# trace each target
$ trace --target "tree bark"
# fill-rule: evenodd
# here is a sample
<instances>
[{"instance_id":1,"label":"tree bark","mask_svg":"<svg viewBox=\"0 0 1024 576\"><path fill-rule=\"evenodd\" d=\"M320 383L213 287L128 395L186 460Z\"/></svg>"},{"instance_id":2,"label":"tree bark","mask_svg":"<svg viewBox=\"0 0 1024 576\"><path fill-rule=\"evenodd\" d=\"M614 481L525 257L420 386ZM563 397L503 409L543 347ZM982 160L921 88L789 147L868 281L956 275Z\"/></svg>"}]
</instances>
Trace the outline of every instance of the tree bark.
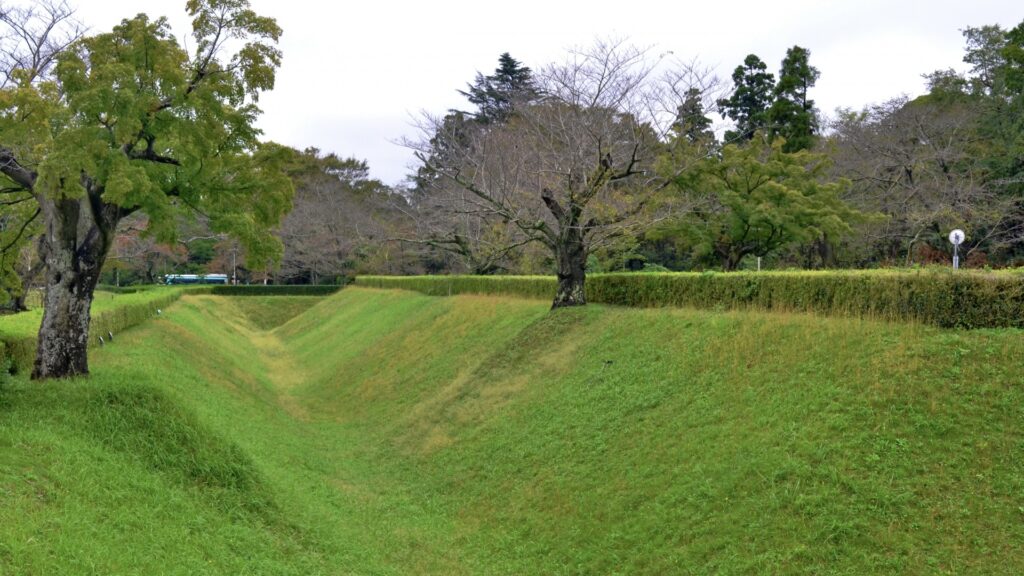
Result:
<instances>
[{"instance_id":1,"label":"tree bark","mask_svg":"<svg viewBox=\"0 0 1024 576\"><path fill-rule=\"evenodd\" d=\"M580 217L582 213L582 206L570 199L567 207L563 207L555 198L551 190L545 188L542 192L541 198L558 223L558 233L550 235L548 245L553 251L556 259L558 287L551 309L573 306L581 306L586 304L584 288L585 279L586 251L584 229L580 224Z\"/></svg>"},{"instance_id":2,"label":"tree bark","mask_svg":"<svg viewBox=\"0 0 1024 576\"><path fill-rule=\"evenodd\" d=\"M728 249L721 253L723 272L731 272L737 270L745 254L736 251L731 249Z\"/></svg>"},{"instance_id":3,"label":"tree bark","mask_svg":"<svg viewBox=\"0 0 1024 576\"><path fill-rule=\"evenodd\" d=\"M558 286L556 295L552 305L552 309L571 306L580 306L586 304L584 287L585 282L586 252L582 230L577 226L567 226L562 228L558 244L555 249L557 261L557 272Z\"/></svg>"},{"instance_id":4,"label":"tree bark","mask_svg":"<svg viewBox=\"0 0 1024 576\"><path fill-rule=\"evenodd\" d=\"M834 247L827 234L823 233L815 242L815 247L819 256L822 268L834 268L836 265L836 260Z\"/></svg>"},{"instance_id":5,"label":"tree bark","mask_svg":"<svg viewBox=\"0 0 1024 576\"><path fill-rule=\"evenodd\" d=\"M32 375L33 379L61 378L88 374L88 345L91 302L110 243L117 213L116 207L104 206L96 198L66 199L39 197L44 212L46 229L41 243L41 257L45 265L44 313L38 336L37 354Z\"/></svg>"}]
</instances>

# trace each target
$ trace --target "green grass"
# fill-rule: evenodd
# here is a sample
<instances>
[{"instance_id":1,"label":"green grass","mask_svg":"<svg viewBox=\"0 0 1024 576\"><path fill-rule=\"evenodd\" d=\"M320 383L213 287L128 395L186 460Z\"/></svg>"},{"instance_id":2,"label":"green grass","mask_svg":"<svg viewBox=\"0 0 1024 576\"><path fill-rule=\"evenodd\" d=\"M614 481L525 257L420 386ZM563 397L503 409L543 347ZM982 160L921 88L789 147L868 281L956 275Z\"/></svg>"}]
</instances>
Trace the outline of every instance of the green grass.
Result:
<instances>
[{"instance_id":1,"label":"green grass","mask_svg":"<svg viewBox=\"0 0 1024 576\"><path fill-rule=\"evenodd\" d=\"M90 345L97 345L99 336L105 336L110 332L117 334L126 329L152 318L156 311L169 305L191 288L155 286L133 292L112 292L105 290L96 290L90 310ZM13 370L23 370L30 366L34 359L37 342L37 335L43 314L43 308L36 308L13 315L0 316L0 362L10 361Z\"/></svg>"},{"instance_id":2,"label":"green grass","mask_svg":"<svg viewBox=\"0 0 1024 576\"><path fill-rule=\"evenodd\" d=\"M321 300L317 296L296 296L280 295L282 296L238 298L233 299L233 305L238 308L255 327L261 330L269 330L281 325L309 308Z\"/></svg>"},{"instance_id":3,"label":"green grass","mask_svg":"<svg viewBox=\"0 0 1024 576\"><path fill-rule=\"evenodd\" d=\"M0 391L0 574L711 574L1004 574L1024 572L1024 343L1024 331L1009 329L967 331L806 315L592 307L547 312L547 302L483 296L431 297L407 292L350 288L324 299L191 295L94 354L90 379L40 385L16 378Z\"/></svg>"}]
</instances>

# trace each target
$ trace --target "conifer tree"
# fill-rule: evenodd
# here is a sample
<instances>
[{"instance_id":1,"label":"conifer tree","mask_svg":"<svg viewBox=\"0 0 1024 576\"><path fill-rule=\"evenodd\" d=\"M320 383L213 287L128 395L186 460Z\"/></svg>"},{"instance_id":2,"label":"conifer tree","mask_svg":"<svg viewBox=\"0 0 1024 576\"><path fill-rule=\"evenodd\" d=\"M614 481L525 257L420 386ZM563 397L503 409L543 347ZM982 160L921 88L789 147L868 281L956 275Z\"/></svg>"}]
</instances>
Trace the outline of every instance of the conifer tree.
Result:
<instances>
[{"instance_id":1,"label":"conifer tree","mask_svg":"<svg viewBox=\"0 0 1024 576\"><path fill-rule=\"evenodd\" d=\"M725 141L750 140L758 130L765 128L768 121L767 112L772 102L775 80L773 75L767 72L767 66L758 56L751 54L745 58L744 63L734 70L732 77L735 89L729 98L719 100L718 103L724 115L736 123L735 131L726 131Z\"/></svg>"},{"instance_id":2,"label":"conifer tree","mask_svg":"<svg viewBox=\"0 0 1024 576\"><path fill-rule=\"evenodd\" d=\"M813 87L820 75L818 70L809 64L810 51L799 46L794 46L789 49L782 63L778 81L773 90L774 101L768 111L769 133L770 138L782 136L785 140L783 147L784 152L793 152L810 149L813 144L813 140L818 131L818 124L813 101L808 96L809 89Z\"/></svg>"},{"instance_id":3,"label":"conifer tree","mask_svg":"<svg viewBox=\"0 0 1024 576\"><path fill-rule=\"evenodd\" d=\"M714 139L714 135L711 129L712 122L706 115L701 95L701 91L697 88L693 87L686 92L684 100L677 109L676 119L671 128L677 137L683 139L689 144L708 143Z\"/></svg>"},{"instance_id":4,"label":"conifer tree","mask_svg":"<svg viewBox=\"0 0 1024 576\"><path fill-rule=\"evenodd\" d=\"M499 56L499 64L492 75L484 77L480 72L473 83L467 85L468 91L458 91L479 109L473 115L481 124L501 123L507 120L517 103L534 101L539 95L534 82L531 69L523 65L506 52Z\"/></svg>"}]
</instances>

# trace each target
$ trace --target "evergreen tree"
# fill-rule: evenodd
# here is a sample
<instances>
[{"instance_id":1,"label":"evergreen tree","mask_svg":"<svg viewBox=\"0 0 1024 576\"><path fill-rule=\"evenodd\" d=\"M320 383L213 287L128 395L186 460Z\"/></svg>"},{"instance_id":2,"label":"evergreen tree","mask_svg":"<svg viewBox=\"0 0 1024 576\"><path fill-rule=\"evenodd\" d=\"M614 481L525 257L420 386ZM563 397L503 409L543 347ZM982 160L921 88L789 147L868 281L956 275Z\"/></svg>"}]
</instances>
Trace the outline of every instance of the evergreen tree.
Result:
<instances>
[{"instance_id":1,"label":"evergreen tree","mask_svg":"<svg viewBox=\"0 0 1024 576\"><path fill-rule=\"evenodd\" d=\"M773 91L774 101L768 111L770 137L782 136L785 140L783 149L786 153L810 149L813 144L813 140L818 131L818 125L813 100L809 99L808 92L815 84L820 75L818 70L809 64L810 51L797 45L789 49L782 63L778 82Z\"/></svg>"},{"instance_id":2,"label":"evergreen tree","mask_svg":"<svg viewBox=\"0 0 1024 576\"><path fill-rule=\"evenodd\" d=\"M736 131L726 131L725 142L752 139L756 131L765 128L767 124L767 112L771 104L775 85L774 75L768 72L765 64L757 55L751 54L745 58L744 63L733 70L732 79L735 87L731 97L717 101L724 115L736 123Z\"/></svg>"},{"instance_id":3,"label":"evergreen tree","mask_svg":"<svg viewBox=\"0 0 1024 576\"><path fill-rule=\"evenodd\" d=\"M1005 42L1000 48L1001 59L997 61L996 65L1001 72L1005 80L1007 90L1014 96L1024 95L1024 22L1022 22L1005 34Z\"/></svg>"},{"instance_id":4,"label":"evergreen tree","mask_svg":"<svg viewBox=\"0 0 1024 576\"><path fill-rule=\"evenodd\" d=\"M993 183L1004 193L1024 198L1024 21L1014 28L1005 33L1004 42L1000 47L1001 59L994 58L993 85L993 98L988 98L981 132L993 143L987 155L991 166Z\"/></svg>"},{"instance_id":5,"label":"evergreen tree","mask_svg":"<svg viewBox=\"0 0 1024 576\"><path fill-rule=\"evenodd\" d=\"M531 69L523 65L506 52L499 57L499 64L492 75L484 76L479 72L473 83L467 85L468 90L459 92L478 108L478 112L470 114L483 124L500 123L506 121L517 104L536 100L539 94L534 82Z\"/></svg>"},{"instance_id":6,"label":"evergreen tree","mask_svg":"<svg viewBox=\"0 0 1024 576\"><path fill-rule=\"evenodd\" d=\"M672 129L677 138L684 139L688 144L709 143L713 141L714 135L711 129L712 122L706 115L703 104L701 91L696 88L690 88L686 93L686 98L677 110L676 121L672 124Z\"/></svg>"}]
</instances>

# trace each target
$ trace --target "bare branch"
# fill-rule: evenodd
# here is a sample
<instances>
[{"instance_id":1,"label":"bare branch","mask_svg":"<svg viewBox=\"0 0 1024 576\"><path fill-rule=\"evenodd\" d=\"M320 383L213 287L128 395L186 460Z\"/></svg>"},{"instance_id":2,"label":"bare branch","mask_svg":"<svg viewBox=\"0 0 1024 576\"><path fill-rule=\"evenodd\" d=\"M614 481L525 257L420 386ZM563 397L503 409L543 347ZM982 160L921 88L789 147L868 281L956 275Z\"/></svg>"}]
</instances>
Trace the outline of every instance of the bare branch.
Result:
<instances>
[{"instance_id":1,"label":"bare branch","mask_svg":"<svg viewBox=\"0 0 1024 576\"><path fill-rule=\"evenodd\" d=\"M14 82L14 73L20 69L24 75L20 80L31 83L48 77L59 54L66 50L85 33L86 29L74 16L74 11L65 0L38 0L29 6L0 6L0 72L3 76L0 82L0 87L5 87Z\"/></svg>"}]
</instances>

